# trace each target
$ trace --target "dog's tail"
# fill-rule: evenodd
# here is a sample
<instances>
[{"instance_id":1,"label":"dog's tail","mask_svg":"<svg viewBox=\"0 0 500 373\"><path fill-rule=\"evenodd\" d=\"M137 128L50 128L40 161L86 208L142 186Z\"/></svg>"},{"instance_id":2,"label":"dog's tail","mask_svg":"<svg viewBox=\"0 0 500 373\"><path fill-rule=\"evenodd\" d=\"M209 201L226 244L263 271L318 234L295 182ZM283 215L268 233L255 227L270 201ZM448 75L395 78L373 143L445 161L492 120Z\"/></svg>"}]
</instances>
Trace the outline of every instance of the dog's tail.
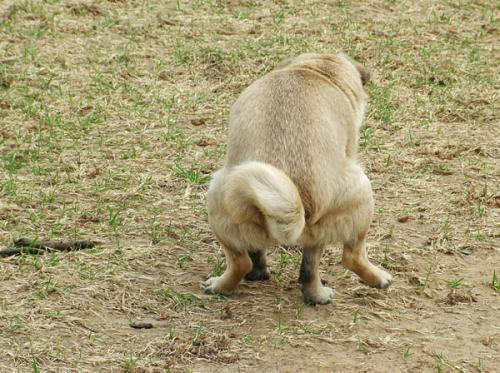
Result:
<instances>
[{"instance_id":1,"label":"dog's tail","mask_svg":"<svg viewBox=\"0 0 500 373\"><path fill-rule=\"evenodd\" d=\"M257 208L264 217L270 234L279 244L294 245L301 235L305 225L305 214L303 204L296 186L284 172L269 164L258 162L248 162L229 169L224 177L222 197L228 213L233 214L236 219L250 209Z\"/></svg>"}]
</instances>

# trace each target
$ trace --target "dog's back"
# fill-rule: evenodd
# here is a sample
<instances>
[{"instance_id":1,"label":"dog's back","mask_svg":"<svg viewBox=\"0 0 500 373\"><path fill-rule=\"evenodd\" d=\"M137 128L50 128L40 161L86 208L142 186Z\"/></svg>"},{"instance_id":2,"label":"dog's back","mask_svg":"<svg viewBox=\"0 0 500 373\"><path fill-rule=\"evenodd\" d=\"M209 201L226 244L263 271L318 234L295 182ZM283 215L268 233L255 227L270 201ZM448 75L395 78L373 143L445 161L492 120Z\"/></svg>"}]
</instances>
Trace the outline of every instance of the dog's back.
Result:
<instances>
[{"instance_id":1,"label":"dog's back","mask_svg":"<svg viewBox=\"0 0 500 373\"><path fill-rule=\"evenodd\" d=\"M350 86L344 85L336 76L356 73L346 62L344 66L337 64L333 76L328 74L333 69L327 65L333 62L320 60L318 64L311 64L311 61L293 63L278 69L257 81L245 90L233 106L230 119L227 166L230 167L248 161L258 161L270 164L283 171L289 176L298 188L304 206L307 222L317 221L326 209L330 208L332 196L340 192L344 170L349 166L355 156L358 125L357 118L363 116L356 111L363 111L366 97L359 97L359 103L352 103L349 97L354 95Z\"/></svg>"},{"instance_id":2,"label":"dog's back","mask_svg":"<svg viewBox=\"0 0 500 373\"><path fill-rule=\"evenodd\" d=\"M266 265L265 249L276 244L303 246L303 256L299 277L305 301L312 304L328 304L333 297L333 291L321 283L318 267L322 251L329 244L340 242L344 245L343 264L356 273L370 286L387 287L392 279L389 274L369 262L365 248L366 237L373 214L373 200L370 182L356 159L357 137L367 100L363 86L368 76L361 66L344 55L321 55L307 54L282 63L277 69L256 82L244 91L232 108L230 119L227 162L223 168L214 174L207 196L209 223L226 251L227 268L222 276L209 278L205 283L205 292L229 294L244 277L249 280L267 280L270 275Z\"/></svg>"}]
</instances>

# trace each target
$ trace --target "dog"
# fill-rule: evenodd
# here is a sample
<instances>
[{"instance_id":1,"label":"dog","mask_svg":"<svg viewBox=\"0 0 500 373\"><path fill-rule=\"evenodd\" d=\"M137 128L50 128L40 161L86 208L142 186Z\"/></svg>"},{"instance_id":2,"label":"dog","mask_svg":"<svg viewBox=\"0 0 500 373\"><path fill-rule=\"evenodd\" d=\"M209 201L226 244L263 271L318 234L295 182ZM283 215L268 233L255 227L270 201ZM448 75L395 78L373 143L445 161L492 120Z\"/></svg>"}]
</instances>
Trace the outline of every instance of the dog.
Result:
<instances>
[{"instance_id":1,"label":"dog","mask_svg":"<svg viewBox=\"0 0 500 373\"><path fill-rule=\"evenodd\" d=\"M357 158L359 132L368 100L364 87L371 75L364 67L343 53L331 54L319 54L307 53L281 62L275 69L246 88L230 110L227 158L224 167L213 174L207 195L209 224L225 252L227 268L221 276L209 278L204 284L205 293L229 295L243 278L253 281L270 279L270 274L266 262L265 249L277 245L296 245L303 248L299 279L305 303L314 305L332 302L334 291L323 285L319 275L319 264L322 253L327 244L343 244L342 264L355 273L370 287L387 288L392 280L391 274L370 263L365 249L368 230L372 220L374 205L371 184Z\"/></svg>"}]
</instances>

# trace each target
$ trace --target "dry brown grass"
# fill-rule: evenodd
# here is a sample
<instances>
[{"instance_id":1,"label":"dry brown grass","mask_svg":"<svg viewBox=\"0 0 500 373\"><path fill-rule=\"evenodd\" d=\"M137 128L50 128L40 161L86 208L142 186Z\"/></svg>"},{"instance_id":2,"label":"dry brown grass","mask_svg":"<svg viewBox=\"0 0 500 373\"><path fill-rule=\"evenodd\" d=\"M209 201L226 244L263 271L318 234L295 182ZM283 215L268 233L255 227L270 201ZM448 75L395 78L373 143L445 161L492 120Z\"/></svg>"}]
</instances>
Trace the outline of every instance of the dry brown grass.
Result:
<instances>
[{"instance_id":1,"label":"dry brown grass","mask_svg":"<svg viewBox=\"0 0 500 373\"><path fill-rule=\"evenodd\" d=\"M347 1L108 1L8 0L0 3L0 244L6 246L19 237L99 239L103 246L83 252L0 258L0 368L1 372L104 371L234 371L417 372L427 371L492 372L499 366L498 298L500 271L499 235L498 46L498 9L492 1L372 1L357 5ZM307 51L329 51L340 48L371 67L375 77L369 88L372 98L361 139L363 159L375 189L377 212L370 235L371 257L395 274L395 283L387 292L367 288L341 267L339 249L331 248L322 261L323 276L336 290L335 304L321 307L304 307L296 280L300 252L278 248L271 256L273 281L263 284L243 283L233 297L226 299L203 295L198 284L223 264L220 250L206 222L205 196L207 176L223 163L228 108L245 86L272 68L281 58ZM153 329L131 329L131 321L150 321Z\"/></svg>"}]
</instances>

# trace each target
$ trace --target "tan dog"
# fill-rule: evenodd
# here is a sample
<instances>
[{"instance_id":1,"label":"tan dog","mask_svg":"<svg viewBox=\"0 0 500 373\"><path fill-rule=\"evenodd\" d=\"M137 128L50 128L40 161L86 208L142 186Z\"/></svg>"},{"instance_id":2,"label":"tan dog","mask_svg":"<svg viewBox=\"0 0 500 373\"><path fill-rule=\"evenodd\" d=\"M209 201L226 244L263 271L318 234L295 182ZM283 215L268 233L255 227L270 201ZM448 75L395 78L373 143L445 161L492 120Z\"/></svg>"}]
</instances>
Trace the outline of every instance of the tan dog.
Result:
<instances>
[{"instance_id":1,"label":"tan dog","mask_svg":"<svg viewBox=\"0 0 500 373\"><path fill-rule=\"evenodd\" d=\"M249 280L266 280L270 275L266 266L265 249L276 244L303 246L303 255L299 277L306 304L325 304L331 302L333 290L322 285L318 270L321 255L325 245L343 243L343 264L361 277L366 284L385 289L392 281L391 275L370 263L365 250L365 242L373 212L373 200L370 182L356 159L359 131L368 99L362 85L370 78L361 65L342 54L304 54L282 62L275 70L258 80L245 90L232 107L230 118L227 161L224 167L213 175L208 194L209 221L216 236L225 249L227 268L222 276L211 278L204 283L206 293L229 294L244 277Z\"/></svg>"}]
</instances>

